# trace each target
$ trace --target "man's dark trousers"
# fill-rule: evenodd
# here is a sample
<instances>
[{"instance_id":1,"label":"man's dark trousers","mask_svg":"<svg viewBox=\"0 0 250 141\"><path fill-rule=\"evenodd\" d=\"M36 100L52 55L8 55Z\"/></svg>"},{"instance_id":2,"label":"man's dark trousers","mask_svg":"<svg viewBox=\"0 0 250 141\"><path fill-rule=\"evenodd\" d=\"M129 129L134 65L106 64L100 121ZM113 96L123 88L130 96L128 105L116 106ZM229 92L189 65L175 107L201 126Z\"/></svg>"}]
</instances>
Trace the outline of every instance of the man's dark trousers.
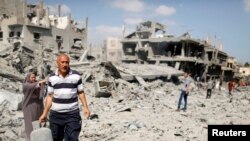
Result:
<instances>
[{"instance_id":1,"label":"man's dark trousers","mask_svg":"<svg viewBox=\"0 0 250 141\"><path fill-rule=\"evenodd\" d=\"M53 111L50 112L50 128L52 132L52 136L54 141L63 141L63 139L65 139L64 141L78 141L79 136L81 129L81 117L78 109L77 111L66 113L61 113Z\"/></svg>"}]
</instances>

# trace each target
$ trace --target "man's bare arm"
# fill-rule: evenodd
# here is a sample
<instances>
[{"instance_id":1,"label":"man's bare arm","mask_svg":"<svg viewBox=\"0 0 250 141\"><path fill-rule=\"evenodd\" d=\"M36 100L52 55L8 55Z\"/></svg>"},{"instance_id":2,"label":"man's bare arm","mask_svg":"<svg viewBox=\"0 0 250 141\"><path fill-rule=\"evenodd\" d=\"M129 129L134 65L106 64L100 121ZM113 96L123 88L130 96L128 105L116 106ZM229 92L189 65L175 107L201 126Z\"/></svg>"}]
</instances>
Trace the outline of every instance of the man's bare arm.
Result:
<instances>
[{"instance_id":1,"label":"man's bare arm","mask_svg":"<svg viewBox=\"0 0 250 141\"><path fill-rule=\"evenodd\" d=\"M45 107L42 115L40 116L39 121L40 122L44 122L46 119L49 111L52 105L52 98L53 98L52 94L48 94L46 100Z\"/></svg>"},{"instance_id":2,"label":"man's bare arm","mask_svg":"<svg viewBox=\"0 0 250 141\"><path fill-rule=\"evenodd\" d=\"M187 84L186 89L186 93L189 94L189 84Z\"/></svg>"},{"instance_id":3,"label":"man's bare arm","mask_svg":"<svg viewBox=\"0 0 250 141\"><path fill-rule=\"evenodd\" d=\"M83 111L84 115L88 118L90 115L90 113L87 102L84 92L79 92L78 95L81 102L83 106Z\"/></svg>"}]
</instances>

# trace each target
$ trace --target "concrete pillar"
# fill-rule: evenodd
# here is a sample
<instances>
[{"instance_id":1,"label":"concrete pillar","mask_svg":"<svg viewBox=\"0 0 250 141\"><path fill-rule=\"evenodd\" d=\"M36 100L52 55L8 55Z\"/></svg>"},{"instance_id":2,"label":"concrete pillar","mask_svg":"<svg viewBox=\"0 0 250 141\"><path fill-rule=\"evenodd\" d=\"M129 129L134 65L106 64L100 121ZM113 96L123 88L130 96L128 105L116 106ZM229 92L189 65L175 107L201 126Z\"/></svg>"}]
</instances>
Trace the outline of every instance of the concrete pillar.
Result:
<instances>
[{"instance_id":1,"label":"concrete pillar","mask_svg":"<svg viewBox=\"0 0 250 141\"><path fill-rule=\"evenodd\" d=\"M71 24L71 19L72 17L70 12L68 15L68 24Z\"/></svg>"},{"instance_id":2,"label":"concrete pillar","mask_svg":"<svg viewBox=\"0 0 250 141\"><path fill-rule=\"evenodd\" d=\"M46 22L46 27L50 27L49 13L49 8L46 8L46 16L45 14Z\"/></svg>"},{"instance_id":3,"label":"concrete pillar","mask_svg":"<svg viewBox=\"0 0 250 141\"><path fill-rule=\"evenodd\" d=\"M185 43L184 42L182 43L181 56L184 57L185 55L185 49L184 51L185 47Z\"/></svg>"},{"instance_id":4,"label":"concrete pillar","mask_svg":"<svg viewBox=\"0 0 250 141\"><path fill-rule=\"evenodd\" d=\"M206 60L206 61L208 60L208 56L206 56L206 52L205 52L205 49L202 50L202 60ZM204 48L204 47L203 47ZM206 58L207 57L207 58ZM207 59L207 60L206 59Z\"/></svg>"},{"instance_id":5,"label":"concrete pillar","mask_svg":"<svg viewBox=\"0 0 250 141\"><path fill-rule=\"evenodd\" d=\"M61 15L61 5L59 3L58 8L58 17L62 16Z\"/></svg>"},{"instance_id":6,"label":"concrete pillar","mask_svg":"<svg viewBox=\"0 0 250 141\"><path fill-rule=\"evenodd\" d=\"M27 7L26 9L27 5L27 4L26 0L24 0L23 3L23 18L26 18L27 12Z\"/></svg>"},{"instance_id":7,"label":"concrete pillar","mask_svg":"<svg viewBox=\"0 0 250 141\"><path fill-rule=\"evenodd\" d=\"M156 61L155 65L159 65L160 64L160 60L156 60Z\"/></svg>"},{"instance_id":8,"label":"concrete pillar","mask_svg":"<svg viewBox=\"0 0 250 141\"><path fill-rule=\"evenodd\" d=\"M86 60L87 54L88 56L89 48L87 47L83 54L81 56L79 62L81 62L85 60Z\"/></svg>"},{"instance_id":9,"label":"concrete pillar","mask_svg":"<svg viewBox=\"0 0 250 141\"><path fill-rule=\"evenodd\" d=\"M40 2L40 7L42 11L44 8L44 1L42 0Z\"/></svg>"},{"instance_id":10,"label":"concrete pillar","mask_svg":"<svg viewBox=\"0 0 250 141\"><path fill-rule=\"evenodd\" d=\"M188 57L192 56L191 55L191 50L190 46L187 46L188 52Z\"/></svg>"},{"instance_id":11,"label":"concrete pillar","mask_svg":"<svg viewBox=\"0 0 250 141\"><path fill-rule=\"evenodd\" d=\"M85 20L85 27L87 31L88 28L88 17L86 17Z\"/></svg>"},{"instance_id":12,"label":"concrete pillar","mask_svg":"<svg viewBox=\"0 0 250 141\"><path fill-rule=\"evenodd\" d=\"M36 10L37 20L37 25L40 25L40 7Z\"/></svg>"},{"instance_id":13,"label":"concrete pillar","mask_svg":"<svg viewBox=\"0 0 250 141\"><path fill-rule=\"evenodd\" d=\"M175 65L175 69L179 70L180 66L180 62L176 62Z\"/></svg>"},{"instance_id":14,"label":"concrete pillar","mask_svg":"<svg viewBox=\"0 0 250 141\"><path fill-rule=\"evenodd\" d=\"M221 79L224 80L225 75L225 71L223 70L222 69Z\"/></svg>"},{"instance_id":15,"label":"concrete pillar","mask_svg":"<svg viewBox=\"0 0 250 141\"><path fill-rule=\"evenodd\" d=\"M204 55L204 58L203 58L205 62L206 62L210 61L208 59L208 54L206 52Z\"/></svg>"},{"instance_id":16,"label":"concrete pillar","mask_svg":"<svg viewBox=\"0 0 250 141\"><path fill-rule=\"evenodd\" d=\"M28 33L28 30L26 25L24 25L22 29L21 37L23 38L23 42L26 43L24 42L29 42L30 39L26 38L23 37L27 37ZM33 42L33 39L32 40Z\"/></svg>"},{"instance_id":17,"label":"concrete pillar","mask_svg":"<svg viewBox=\"0 0 250 141\"><path fill-rule=\"evenodd\" d=\"M177 46L175 44L174 49L173 57L174 56L176 56L176 50Z\"/></svg>"},{"instance_id":18,"label":"concrete pillar","mask_svg":"<svg viewBox=\"0 0 250 141\"><path fill-rule=\"evenodd\" d=\"M86 17L85 20L85 27L83 28L85 28L83 33L82 34L84 35L83 42L83 46L86 47L88 46L88 17Z\"/></svg>"},{"instance_id":19,"label":"concrete pillar","mask_svg":"<svg viewBox=\"0 0 250 141\"><path fill-rule=\"evenodd\" d=\"M151 38L154 37L155 37L155 29L156 23L154 22L152 22L151 30L151 34L152 32Z\"/></svg>"}]
</instances>

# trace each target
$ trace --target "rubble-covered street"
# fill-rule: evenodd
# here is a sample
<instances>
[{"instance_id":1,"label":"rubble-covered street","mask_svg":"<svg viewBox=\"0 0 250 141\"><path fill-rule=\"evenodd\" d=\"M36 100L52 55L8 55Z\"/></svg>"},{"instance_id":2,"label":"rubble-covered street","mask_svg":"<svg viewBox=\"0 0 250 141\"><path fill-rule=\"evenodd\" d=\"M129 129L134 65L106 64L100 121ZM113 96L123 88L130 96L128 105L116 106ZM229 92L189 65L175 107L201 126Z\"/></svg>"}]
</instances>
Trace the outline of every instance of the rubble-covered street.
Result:
<instances>
[{"instance_id":1,"label":"rubble-covered street","mask_svg":"<svg viewBox=\"0 0 250 141\"><path fill-rule=\"evenodd\" d=\"M65 105L73 101L76 105L73 110L77 110L77 93L82 96L81 82L82 82L91 114L89 119L84 118L81 105L82 129L79 137L79 141L205 141L208 137L208 125L250 125L250 64L244 66L238 62L237 58L226 52L230 46L224 49L222 42L223 36L211 38L194 38L193 33L185 32L178 36L170 34L169 25L165 25L166 21L171 20L165 17L161 20L155 17L151 19L141 19L139 23L135 22L128 24L127 30L132 33L125 33L126 25L125 21L121 29L119 24L113 28L102 23L100 27L94 28L94 25L89 25L89 18L94 21L96 19L104 19L113 24L117 23L105 17L99 18L87 17L83 19L74 19L75 15L68 9L69 13L65 14L65 4L58 4L52 10L49 3L40 0L35 4L25 0L0 0L0 137L0 141L25 141L24 118L22 108L24 96L23 91L23 83L26 75L30 72L34 72L37 81L47 85L52 84L48 80L49 75L60 67L58 55L67 54L67 67L77 71L77 85L65 92L63 88L74 83L71 79L59 83L66 86L59 87L66 96L76 96L69 98L55 97L56 94L54 90L53 100L58 99L66 110L72 113L72 106ZM185 93L189 91L187 110L176 111L181 91L181 87ZM118 35L121 30L123 36L107 37L99 44L90 40L93 35L99 40L104 31L111 33L110 29ZM35 97L38 101L46 98L47 90L42 88L42 92ZM211 99L206 99L208 83L213 86ZM185 85L179 82L188 75L192 76L192 82L189 87L189 78L185 80ZM232 97L229 95L228 88L229 81L234 88ZM164 11L172 9L160 4L158 8ZM162 13L156 9L149 16ZM184 27L192 26L184 23L181 31L185 31ZM237 43L235 47L244 47L248 46ZM134 32L129 26L136 23ZM243 38L234 32L230 31L239 38ZM85 10L77 14L85 15ZM81 6L80 2L73 2L77 5ZM138 16L147 14L138 13ZM106 29L98 31L101 27ZM84 6L92 7L84 3ZM113 12L114 15L121 12ZM134 1L138 3L145 1ZM39 102L42 108L42 101ZM49 121L46 126L49 128ZM200 29L203 33L204 28ZM203 25L211 25L207 23Z\"/></svg>"},{"instance_id":2,"label":"rubble-covered street","mask_svg":"<svg viewBox=\"0 0 250 141\"><path fill-rule=\"evenodd\" d=\"M150 85L148 90L136 83L129 83L129 86L120 82L116 90L112 91L112 97L106 98L98 98L94 97L94 88L93 83L85 83L85 89L92 114L90 119L83 118L82 129L80 136L80 140L92 141L107 140L121 141L128 140L146 140L144 141L161 140L163 141L168 140L176 141L191 140L196 140L198 141L207 139L207 124L250 124L250 109L249 107L250 97L249 93L250 87L243 87L239 89L236 89L232 98L230 98L227 91L223 91L215 90L212 95L212 99L205 99L206 92L202 89L199 90L195 87L188 98L188 109L185 113L184 111L176 112L177 103L180 93L180 85L176 85L171 82L164 82L161 80L156 80L146 84ZM1 101L0 112L1 116L0 123L0 140L24 140L23 135L24 128L22 111L18 110L12 110L10 101ZM1 91L1 96L5 95L6 91Z\"/></svg>"}]
</instances>

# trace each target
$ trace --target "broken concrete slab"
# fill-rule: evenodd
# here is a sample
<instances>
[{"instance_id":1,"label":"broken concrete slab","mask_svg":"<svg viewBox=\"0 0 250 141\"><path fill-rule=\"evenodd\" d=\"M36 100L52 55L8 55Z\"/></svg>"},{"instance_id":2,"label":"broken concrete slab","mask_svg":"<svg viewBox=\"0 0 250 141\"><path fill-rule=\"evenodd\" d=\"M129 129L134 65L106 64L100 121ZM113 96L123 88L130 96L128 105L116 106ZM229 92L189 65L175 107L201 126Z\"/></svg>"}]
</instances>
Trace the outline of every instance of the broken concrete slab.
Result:
<instances>
[{"instance_id":1,"label":"broken concrete slab","mask_svg":"<svg viewBox=\"0 0 250 141\"><path fill-rule=\"evenodd\" d=\"M8 129L4 134L4 136L8 138L10 140L16 140L18 138L17 134L12 131L13 130Z\"/></svg>"},{"instance_id":2,"label":"broken concrete slab","mask_svg":"<svg viewBox=\"0 0 250 141\"><path fill-rule=\"evenodd\" d=\"M17 111L15 110L21 110L21 107L23 98L23 94L18 93L20 94L18 94L9 92L9 91L4 90L0 90L0 104L4 101L8 101L10 104L8 108L11 110Z\"/></svg>"},{"instance_id":3,"label":"broken concrete slab","mask_svg":"<svg viewBox=\"0 0 250 141\"><path fill-rule=\"evenodd\" d=\"M24 75L23 75L18 72L14 70L13 69L13 68L6 65L2 66L4 65L0 64L1 68L4 68L0 70L0 76L2 76L13 80L22 81L24 80Z\"/></svg>"},{"instance_id":4,"label":"broken concrete slab","mask_svg":"<svg viewBox=\"0 0 250 141\"><path fill-rule=\"evenodd\" d=\"M159 78L163 77L167 78L172 75L179 76L183 75L183 72L179 70L173 68L166 65L155 65L145 64L141 65L135 64L122 64L118 65L115 65L115 67L119 70L121 75L123 79L128 81L135 80L135 76L143 78L145 80L150 80Z\"/></svg>"},{"instance_id":5,"label":"broken concrete slab","mask_svg":"<svg viewBox=\"0 0 250 141\"><path fill-rule=\"evenodd\" d=\"M98 81L98 80L94 82L95 92L95 97L110 97L111 95L111 89L112 91L114 87L114 83L113 82L103 81Z\"/></svg>"},{"instance_id":6,"label":"broken concrete slab","mask_svg":"<svg viewBox=\"0 0 250 141\"><path fill-rule=\"evenodd\" d=\"M147 88L149 86L147 84L142 77L138 76L135 76L135 78L143 87Z\"/></svg>"}]
</instances>

